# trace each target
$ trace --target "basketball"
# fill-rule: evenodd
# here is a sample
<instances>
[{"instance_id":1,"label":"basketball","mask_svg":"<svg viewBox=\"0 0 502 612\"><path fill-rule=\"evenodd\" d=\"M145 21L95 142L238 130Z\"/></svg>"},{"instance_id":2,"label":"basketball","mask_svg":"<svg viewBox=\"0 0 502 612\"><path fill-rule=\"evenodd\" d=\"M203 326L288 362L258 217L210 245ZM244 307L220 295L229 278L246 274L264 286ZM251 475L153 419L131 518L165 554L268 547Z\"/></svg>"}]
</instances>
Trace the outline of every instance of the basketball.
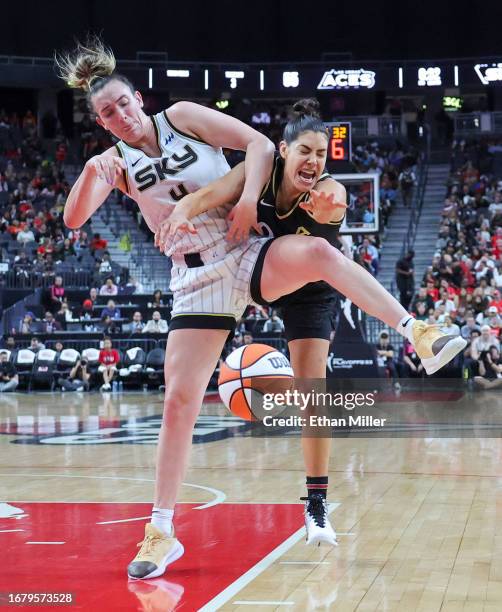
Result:
<instances>
[{"instance_id":1,"label":"basketball","mask_svg":"<svg viewBox=\"0 0 502 612\"><path fill-rule=\"evenodd\" d=\"M222 401L225 405L234 415L247 420L260 420L263 410L260 400L266 392L278 392L280 387L281 393L285 388L292 388L294 377L293 371L287 358L280 352L269 345L254 343L237 348L229 355L221 367L218 382L219 393Z\"/></svg>"}]
</instances>

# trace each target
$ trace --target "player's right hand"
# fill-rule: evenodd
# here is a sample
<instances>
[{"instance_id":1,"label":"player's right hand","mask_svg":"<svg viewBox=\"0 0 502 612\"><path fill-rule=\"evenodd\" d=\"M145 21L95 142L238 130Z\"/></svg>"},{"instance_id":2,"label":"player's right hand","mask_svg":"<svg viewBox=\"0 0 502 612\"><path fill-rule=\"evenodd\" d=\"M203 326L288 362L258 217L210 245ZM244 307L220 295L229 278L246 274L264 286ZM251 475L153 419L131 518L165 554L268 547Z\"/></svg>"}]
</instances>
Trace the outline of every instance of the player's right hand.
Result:
<instances>
[{"instance_id":1,"label":"player's right hand","mask_svg":"<svg viewBox=\"0 0 502 612\"><path fill-rule=\"evenodd\" d=\"M188 232L194 234L198 233L192 222L185 216L180 207L176 207L166 219L162 221L158 229L155 234L154 241L154 245L160 249L163 253L168 238L173 236L177 231Z\"/></svg>"},{"instance_id":2,"label":"player's right hand","mask_svg":"<svg viewBox=\"0 0 502 612\"><path fill-rule=\"evenodd\" d=\"M230 242L237 243L246 241L249 237L249 233L252 227L258 234L262 235L263 231L257 220L257 206L255 201L248 202L241 199L231 210L227 218L231 224L226 236L226 239Z\"/></svg>"},{"instance_id":3,"label":"player's right hand","mask_svg":"<svg viewBox=\"0 0 502 612\"><path fill-rule=\"evenodd\" d=\"M125 161L118 156L111 156L102 154L91 157L86 163L86 168L93 172L98 179L105 181L111 186L116 186L117 180L127 168Z\"/></svg>"}]
</instances>

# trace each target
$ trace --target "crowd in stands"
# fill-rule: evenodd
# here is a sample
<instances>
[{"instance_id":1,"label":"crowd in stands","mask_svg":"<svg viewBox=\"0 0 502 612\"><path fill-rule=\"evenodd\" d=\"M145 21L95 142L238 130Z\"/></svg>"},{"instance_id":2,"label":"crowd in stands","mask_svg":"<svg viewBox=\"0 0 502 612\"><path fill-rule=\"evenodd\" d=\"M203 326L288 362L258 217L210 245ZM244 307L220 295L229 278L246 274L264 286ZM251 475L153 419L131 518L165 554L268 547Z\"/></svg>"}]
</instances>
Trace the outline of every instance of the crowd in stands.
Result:
<instances>
[{"instance_id":1,"label":"crowd in stands","mask_svg":"<svg viewBox=\"0 0 502 612\"><path fill-rule=\"evenodd\" d=\"M48 152L38 134L36 117L29 110L21 120L15 114L10 116L0 110L0 262L3 266L0 271L0 285L11 287L47 287L58 275L75 282L74 275L78 274L80 285L103 285L109 277L113 283L127 283L127 272L111 260L106 241L97 234L92 235L89 225L79 230L68 230L63 222L63 208L71 186L65 178L64 166L66 145L63 138L52 153ZM107 288L108 294L112 295L113 288Z\"/></svg>"},{"instance_id":2,"label":"crowd in stands","mask_svg":"<svg viewBox=\"0 0 502 612\"><path fill-rule=\"evenodd\" d=\"M482 388L502 387L502 360L500 354L500 336L502 324L502 168L490 150L488 142L453 142L452 151L451 171L447 186L439 232L432 261L421 280L421 286L411 302L411 310L418 319L437 325L445 333L461 336L468 341L468 346L451 367L460 370ZM393 375L396 367L406 376L419 377L424 375L419 359L409 342L405 341L401 351L390 356ZM398 270L401 274L401 301L409 302L410 295L406 281L406 273L413 269L413 251L398 262Z\"/></svg>"},{"instance_id":3,"label":"crowd in stands","mask_svg":"<svg viewBox=\"0 0 502 612\"><path fill-rule=\"evenodd\" d=\"M69 390L100 388L106 391L115 380L126 381L124 364L132 343L124 344L124 339L154 338L138 359L144 375L149 352L163 350L170 314L171 297L158 292L151 296L141 295L141 286L111 260L106 241L88 225L80 230L67 230L61 218L70 185L65 178L66 142L61 137L52 153L48 153L39 137L36 117L28 111L22 119L0 111L0 265L0 284L11 287L43 288L43 299L37 308L28 308L9 327L10 336L4 339L0 355L0 391L11 390L24 383L13 356L26 348L36 355L42 349L56 353L51 384ZM438 325L447 333L460 334L470 342L456 367L461 368L481 386L496 386L502 378L499 335L502 324L502 172L493 171L493 154L487 144L458 142L452 148L452 170L447 190L435 254L418 293L406 296L416 317ZM401 202L408 206L416 183L416 154L396 144L391 146L371 142L354 147L353 163L358 171L380 174L381 222L384 229L392 210ZM283 340L284 325L278 312L269 308L250 307L238 323L231 346L235 348L264 336ZM383 331L376 346L381 362L391 377L418 377L424 374L417 356L408 341L401 347L391 345L388 332ZM278 142L287 118L286 106L256 108L250 122ZM356 237L353 249L354 257L376 277L379 267L379 235ZM78 129L81 139L83 160L97 153L109 144L84 114ZM61 335L71 333L97 334L89 348L99 352L94 361L82 356L86 350L80 343L78 351ZM64 350L79 353L64 371L58 369L58 359ZM85 284L76 283L75 273L85 273ZM239 160L239 154L227 151L231 164ZM92 287L85 295L75 289L76 285ZM98 354L108 350L106 358Z\"/></svg>"}]
</instances>

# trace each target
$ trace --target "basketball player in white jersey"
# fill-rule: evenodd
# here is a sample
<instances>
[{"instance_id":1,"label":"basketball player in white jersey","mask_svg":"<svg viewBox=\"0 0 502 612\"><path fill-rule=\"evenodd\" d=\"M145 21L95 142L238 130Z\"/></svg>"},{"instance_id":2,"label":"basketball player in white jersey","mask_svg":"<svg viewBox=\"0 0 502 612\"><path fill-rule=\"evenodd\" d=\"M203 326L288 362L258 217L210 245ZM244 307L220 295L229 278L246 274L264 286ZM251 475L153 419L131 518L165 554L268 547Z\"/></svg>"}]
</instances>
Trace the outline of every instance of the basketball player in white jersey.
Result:
<instances>
[{"instance_id":1,"label":"basketball player in white jersey","mask_svg":"<svg viewBox=\"0 0 502 612\"><path fill-rule=\"evenodd\" d=\"M200 410L206 389L228 336L250 301L250 277L261 246L268 239L255 236L246 240L239 227L256 224L256 201L272 169L274 146L266 137L234 118L190 102L178 102L166 111L151 117L144 114L142 97L125 77L115 72L115 58L99 39L94 39L56 60L62 77L70 87L83 88L99 125L113 134L119 141L117 145L88 161L69 194L64 211L64 221L69 228L81 227L101 205L113 188L118 188L137 202L150 229L155 233L183 196L230 172L221 147L246 151L246 179L243 193L240 179L236 185L236 197L193 220L197 234L179 233L166 246L165 251L172 259L173 310L166 350L165 373L166 385L163 422L159 435L154 506L151 522L146 524L144 540L136 557L127 569L130 578L149 578L161 575L167 566L183 554L183 546L175 536L172 522L176 498L187 467L192 439L192 430ZM232 226L227 218L232 203L239 200L231 214ZM228 231L235 244L224 240Z\"/></svg>"}]
</instances>

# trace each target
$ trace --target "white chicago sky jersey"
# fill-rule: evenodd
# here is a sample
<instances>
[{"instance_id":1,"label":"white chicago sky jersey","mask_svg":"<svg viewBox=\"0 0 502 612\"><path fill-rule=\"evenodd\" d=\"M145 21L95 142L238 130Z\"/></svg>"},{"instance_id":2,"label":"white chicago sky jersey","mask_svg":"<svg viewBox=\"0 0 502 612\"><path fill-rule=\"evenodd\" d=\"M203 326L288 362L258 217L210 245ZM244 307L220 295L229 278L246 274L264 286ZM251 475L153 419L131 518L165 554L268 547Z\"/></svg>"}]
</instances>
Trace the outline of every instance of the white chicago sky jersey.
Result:
<instances>
[{"instance_id":1,"label":"white chicago sky jersey","mask_svg":"<svg viewBox=\"0 0 502 612\"><path fill-rule=\"evenodd\" d=\"M155 127L161 156L152 158L148 156L142 151L119 141L116 146L120 155L125 161L127 166L126 177L127 188L129 196L136 201L149 228L154 232L159 228L161 222L169 216L177 203L182 197L199 189L229 172L230 168L220 148L214 147L181 132L171 125L164 111L150 117ZM213 246L224 238L229 226L226 218L232 206L228 204L199 215L192 219L197 235L178 231L166 248L165 255L199 252Z\"/></svg>"}]
</instances>

